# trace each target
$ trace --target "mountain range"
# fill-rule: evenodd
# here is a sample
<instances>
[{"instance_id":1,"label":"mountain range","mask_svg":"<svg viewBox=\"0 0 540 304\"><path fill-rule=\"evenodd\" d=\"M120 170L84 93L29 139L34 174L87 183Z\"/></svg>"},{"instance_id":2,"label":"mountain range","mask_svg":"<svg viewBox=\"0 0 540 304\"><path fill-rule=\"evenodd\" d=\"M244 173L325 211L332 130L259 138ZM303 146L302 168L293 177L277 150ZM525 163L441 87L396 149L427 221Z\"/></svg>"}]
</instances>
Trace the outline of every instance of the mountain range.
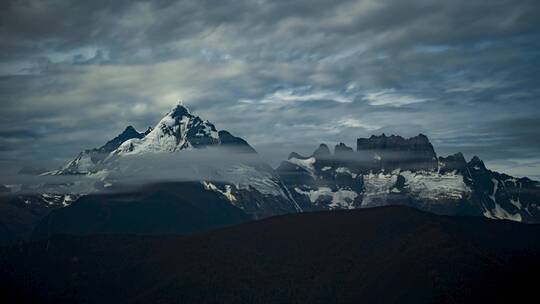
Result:
<instances>
[{"instance_id":1,"label":"mountain range","mask_svg":"<svg viewBox=\"0 0 540 304\"><path fill-rule=\"evenodd\" d=\"M526 178L518 178L488 170L483 162L475 155L468 163L461 152L445 157L437 157L433 147L426 136L421 134L411 138L405 139L399 136L382 134L368 138L358 138L356 150L351 148L342 143L336 144L333 155L325 144L321 144L311 156L305 157L293 152L289 156L288 160L281 163L277 171L299 205L307 210L344 209L363 208L390 205L405 205L439 214L481 216L531 223L537 223L540 219L540 183Z\"/></svg>"},{"instance_id":2,"label":"mountain range","mask_svg":"<svg viewBox=\"0 0 540 304\"><path fill-rule=\"evenodd\" d=\"M193 114L179 102L152 128L140 133L130 125L120 134L100 147L83 151L59 170L42 173L42 178L62 178L68 181L33 185L6 185L0 198L0 207L5 211L0 213L0 239L7 244L21 239L44 238L57 233L91 234L108 232L131 233L189 233L283 214L313 211L366 208L390 205L403 205L438 214L476 216L530 223L540 223L540 183L526 178L516 178L487 169L481 159L476 156L468 161L459 153L445 157L437 156L428 138L423 134L410 138L386 134L357 139L355 149L343 143L336 145L333 152L323 143L308 157L293 152L275 169L268 165L247 141L224 130L218 130L212 123ZM187 223L192 215L199 224L186 225L175 223L174 217L167 217L167 209ZM150 229L150 222L159 222L155 229ZM212 224L212 219L221 219Z\"/></svg>"}]
</instances>

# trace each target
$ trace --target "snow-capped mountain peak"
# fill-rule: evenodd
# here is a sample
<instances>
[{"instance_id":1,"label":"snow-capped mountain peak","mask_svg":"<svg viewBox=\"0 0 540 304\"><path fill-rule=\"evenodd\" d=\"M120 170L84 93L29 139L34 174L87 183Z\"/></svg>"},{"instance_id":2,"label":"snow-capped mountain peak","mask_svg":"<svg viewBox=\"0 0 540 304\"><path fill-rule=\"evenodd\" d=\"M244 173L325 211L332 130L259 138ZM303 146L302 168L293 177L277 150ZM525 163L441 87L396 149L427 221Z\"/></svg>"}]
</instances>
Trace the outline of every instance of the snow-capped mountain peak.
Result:
<instances>
[{"instance_id":1,"label":"snow-capped mountain peak","mask_svg":"<svg viewBox=\"0 0 540 304\"><path fill-rule=\"evenodd\" d=\"M227 131L223 130L218 131L214 125L207 120L202 120L199 116L193 115L183 102L179 102L153 127L149 127L145 132L140 133L131 126L126 127L124 131L101 147L83 151L62 169L49 173L54 175L73 174L92 174L107 167L109 163L121 155L143 154L149 152L176 152L182 150L212 146L222 146L233 150L238 153L257 153L243 138L236 137Z\"/></svg>"},{"instance_id":2,"label":"snow-capped mountain peak","mask_svg":"<svg viewBox=\"0 0 540 304\"><path fill-rule=\"evenodd\" d=\"M94 154L82 153L83 157L77 157L68 171L64 170L56 174L82 174L91 177L90 182L99 189L104 188L110 189L124 182L159 182L177 178L181 180L187 178L200 181L208 191L214 191L219 193L236 206L255 218L292 212L296 212L301 210L283 184L278 174L258 156L255 150L243 139L235 136L224 130L217 130L212 123L193 114L183 103L179 102L152 128L143 133L134 132L134 128L130 127L110 142L118 143L118 147L109 153L103 153L94 161ZM172 155L179 151L201 149L212 146L227 148L219 153L224 156L215 161L215 151L207 151L199 153L178 153L183 155L178 158ZM198 161L192 162L194 155L198 157ZM180 169L170 171L173 166ZM98 183L93 183L94 179L99 179ZM203 162L200 158L208 157Z\"/></svg>"},{"instance_id":3,"label":"snow-capped mountain peak","mask_svg":"<svg viewBox=\"0 0 540 304\"><path fill-rule=\"evenodd\" d=\"M113 153L117 155L128 154L137 154L147 152L172 152L204 146L219 144L220 142L218 132L213 124L208 121L203 121L200 117L193 115L183 103L179 102L176 106L171 109L144 138L138 139L132 139L125 142Z\"/></svg>"}]
</instances>

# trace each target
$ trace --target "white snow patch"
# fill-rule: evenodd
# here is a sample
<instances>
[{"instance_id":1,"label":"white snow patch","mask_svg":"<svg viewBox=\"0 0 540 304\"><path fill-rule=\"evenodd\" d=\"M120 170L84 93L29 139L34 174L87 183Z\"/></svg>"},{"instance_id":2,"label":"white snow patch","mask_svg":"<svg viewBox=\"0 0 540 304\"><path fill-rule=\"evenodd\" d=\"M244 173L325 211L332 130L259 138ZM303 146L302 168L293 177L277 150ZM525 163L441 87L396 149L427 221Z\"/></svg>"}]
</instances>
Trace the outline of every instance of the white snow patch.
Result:
<instances>
[{"instance_id":1,"label":"white snow patch","mask_svg":"<svg viewBox=\"0 0 540 304\"><path fill-rule=\"evenodd\" d=\"M406 186L412 194L416 194L418 198L431 200L454 199L459 200L469 195L472 191L465 183L463 179L463 175L452 173L441 174L433 172L416 172L404 171L400 173L406 179Z\"/></svg>"},{"instance_id":2,"label":"white snow patch","mask_svg":"<svg viewBox=\"0 0 540 304\"><path fill-rule=\"evenodd\" d=\"M386 198L391 189L396 182L397 178L397 175L386 174L382 173L376 174L371 173L364 176L364 187L362 207L371 207L376 206L382 201L386 201Z\"/></svg>"},{"instance_id":3,"label":"white snow patch","mask_svg":"<svg viewBox=\"0 0 540 304\"><path fill-rule=\"evenodd\" d=\"M522 217L519 213L513 214L510 213L501 207L500 206L499 204L495 204L495 208L490 210L485 210L484 212L484 216L489 218L496 219L504 219L513 221L520 222L522 221Z\"/></svg>"},{"instance_id":4,"label":"white snow patch","mask_svg":"<svg viewBox=\"0 0 540 304\"><path fill-rule=\"evenodd\" d=\"M331 209L352 209L356 208L353 205L354 200L358 195L357 193L351 190L341 189L334 191L328 187L321 187L315 190L304 191L298 188L293 189L300 194L307 195L312 203L316 203L320 197L331 197L331 204L327 205Z\"/></svg>"},{"instance_id":5,"label":"white snow patch","mask_svg":"<svg viewBox=\"0 0 540 304\"><path fill-rule=\"evenodd\" d=\"M80 153L75 159L70 162L59 171L64 171L62 170L70 171L75 171L79 173L85 174L90 172L94 169L95 165L95 164L92 160L89 154L85 152Z\"/></svg>"},{"instance_id":6,"label":"white snow patch","mask_svg":"<svg viewBox=\"0 0 540 304\"><path fill-rule=\"evenodd\" d=\"M351 171L349 168L344 167L340 167L335 170L336 173L348 174L352 176L354 178L358 177L357 176L357 174L352 172Z\"/></svg>"},{"instance_id":7,"label":"white snow patch","mask_svg":"<svg viewBox=\"0 0 540 304\"><path fill-rule=\"evenodd\" d=\"M206 190L209 190L217 192L221 194L227 198L231 203L235 204L237 201L236 197L232 194L232 189L230 185L225 185L225 189L224 191L220 189L215 185L209 182L203 181L203 185Z\"/></svg>"},{"instance_id":8,"label":"white snow patch","mask_svg":"<svg viewBox=\"0 0 540 304\"><path fill-rule=\"evenodd\" d=\"M207 120L203 123L203 127L197 131L196 136L200 136L202 137L207 136L217 140L219 139L218 132L211 127L211 123Z\"/></svg>"},{"instance_id":9,"label":"white snow patch","mask_svg":"<svg viewBox=\"0 0 540 304\"><path fill-rule=\"evenodd\" d=\"M75 199L75 197L71 195L65 195L63 201L62 200L62 205L65 207L71 204Z\"/></svg>"},{"instance_id":10,"label":"white snow patch","mask_svg":"<svg viewBox=\"0 0 540 304\"><path fill-rule=\"evenodd\" d=\"M522 208L521 201L520 203L520 199L518 196L517 200L512 199L511 197L510 202L510 203L516 207L517 209L521 210Z\"/></svg>"},{"instance_id":11,"label":"white snow patch","mask_svg":"<svg viewBox=\"0 0 540 304\"><path fill-rule=\"evenodd\" d=\"M49 193L43 193L41 196L44 201L49 205L54 205L62 199L64 197L61 195Z\"/></svg>"},{"instance_id":12,"label":"white snow patch","mask_svg":"<svg viewBox=\"0 0 540 304\"><path fill-rule=\"evenodd\" d=\"M163 118L153 129L151 132L141 139L130 139L121 144L119 148L111 153L111 155L121 154L125 155L136 154L148 152L175 152L177 151L192 148L186 138L188 127L192 119L190 116L184 116L178 121L169 115L168 115Z\"/></svg>"},{"instance_id":13,"label":"white snow patch","mask_svg":"<svg viewBox=\"0 0 540 304\"><path fill-rule=\"evenodd\" d=\"M298 166L302 168L308 172L315 178L315 171L314 166L313 166L316 161L317 160L313 157L309 157L311 158L304 159L292 158L287 161Z\"/></svg>"},{"instance_id":14,"label":"white snow patch","mask_svg":"<svg viewBox=\"0 0 540 304\"><path fill-rule=\"evenodd\" d=\"M263 194L266 194L276 196L282 196L287 197L278 183L280 181L268 171L260 170L252 166L243 164L239 164L219 171L219 173L223 178L223 180L230 182L237 186L240 189L249 189L250 186L254 188Z\"/></svg>"},{"instance_id":15,"label":"white snow patch","mask_svg":"<svg viewBox=\"0 0 540 304\"><path fill-rule=\"evenodd\" d=\"M495 203L497 203L496 200L496 195L498 188L499 181L497 179L493 178L491 180L493 183L493 191L491 195L489 196L491 200Z\"/></svg>"}]
</instances>

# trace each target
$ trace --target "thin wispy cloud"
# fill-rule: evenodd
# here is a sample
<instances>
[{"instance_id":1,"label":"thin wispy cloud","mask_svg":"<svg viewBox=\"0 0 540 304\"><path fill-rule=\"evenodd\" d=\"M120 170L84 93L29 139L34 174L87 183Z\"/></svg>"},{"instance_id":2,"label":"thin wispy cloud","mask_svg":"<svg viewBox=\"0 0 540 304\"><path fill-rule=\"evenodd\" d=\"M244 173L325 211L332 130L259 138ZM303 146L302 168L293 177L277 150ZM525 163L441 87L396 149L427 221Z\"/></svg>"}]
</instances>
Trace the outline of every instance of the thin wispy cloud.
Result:
<instances>
[{"instance_id":1,"label":"thin wispy cloud","mask_svg":"<svg viewBox=\"0 0 540 304\"><path fill-rule=\"evenodd\" d=\"M405 94L399 93L394 89L385 89L380 91L368 93L364 95L363 100L367 101L368 104L374 106L384 106L399 107L412 104L425 102L429 100L428 98L419 98L412 95Z\"/></svg>"},{"instance_id":2,"label":"thin wispy cloud","mask_svg":"<svg viewBox=\"0 0 540 304\"><path fill-rule=\"evenodd\" d=\"M285 103L309 101L332 101L338 103L350 103L354 101L354 96L350 96L336 91L328 90L318 90L308 86L304 87L287 89L281 89L266 95L261 100L245 99L238 100L242 103L259 103L263 104L270 103Z\"/></svg>"},{"instance_id":3,"label":"thin wispy cloud","mask_svg":"<svg viewBox=\"0 0 540 304\"><path fill-rule=\"evenodd\" d=\"M472 92L476 92L483 91L491 89L499 89L509 85L505 82L498 81L492 80L481 80L479 81L473 81L461 84L455 87L450 88L445 91L448 93L457 93Z\"/></svg>"},{"instance_id":4,"label":"thin wispy cloud","mask_svg":"<svg viewBox=\"0 0 540 304\"><path fill-rule=\"evenodd\" d=\"M372 124L366 123L361 120L353 118L344 118L339 120L339 124L344 127L357 128L362 128L370 131L374 131L379 129L383 126L378 125L374 125Z\"/></svg>"}]
</instances>

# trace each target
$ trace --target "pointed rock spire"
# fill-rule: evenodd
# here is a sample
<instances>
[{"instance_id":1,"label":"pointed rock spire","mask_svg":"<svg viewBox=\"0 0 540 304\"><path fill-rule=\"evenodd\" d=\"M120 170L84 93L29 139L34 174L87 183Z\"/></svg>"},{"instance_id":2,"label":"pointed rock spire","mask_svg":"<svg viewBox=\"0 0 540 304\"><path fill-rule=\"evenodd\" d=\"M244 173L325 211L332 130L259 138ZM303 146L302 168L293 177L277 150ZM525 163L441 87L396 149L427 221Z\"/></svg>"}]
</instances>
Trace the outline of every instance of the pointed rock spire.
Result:
<instances>
[{"instance_id":1,"label":"pointed rock spire","mask_svg":"<svg viewBox=\"0 0 540 304\"><path fill-rule=\"evenodd\" d=\"M191 115L191 114L189 110L184 104L182 100L179 100L176 105L172 108L168 115L169 116L173 118L177 118L179 117Z\"/></svg>"},{"instance_id":2,"label":"pointed rock spire","mask_svg":"<svg viewBox=\"0 0 540 304\"><path fill-rule=\"evenodd\" d=\"M475 170L483 170L481 171L487 170L484 163L479 157L475 155L469 162L468 165L471 168Z\"/></svg>"},{"instance_id":3,"label":"pointed rock spire","mask_svg":"<svg viewBox=\"0 0 540 304\"><path fill-rule=\"evenodd\" d=\"M331 155L331 154L330 150L326 144L320 144L320 146L314 151L313 156L317 158L323 157L327 157Z\"/></svg>"},{"instance_id":4,"label":"pointed rock spire","mask_svg":"<svg viewBox=\"0 0 540 304\"><path fill-rule=\"evenodd\" d=\"M118 148L121 144L130 139L139 139L145 136L145 134L141 133L138 132L133 126L129 125L124 130L124 131L114 138L106 143L106 144L97 149L99 152L104 153L108 153Z\"/></svg>"},{"instance_id":5,"label":"pointed rock spire","mask_svg":"<svg viewBox=\"0 0 540 304\"><path fill-rule=\"evenodd\" d=\"M336 156L349 155L349 154L354 152L354 150L350 147L349 147L345 144L342 142L335 146L334 153Z\"/></svg>"}]
</instances>

